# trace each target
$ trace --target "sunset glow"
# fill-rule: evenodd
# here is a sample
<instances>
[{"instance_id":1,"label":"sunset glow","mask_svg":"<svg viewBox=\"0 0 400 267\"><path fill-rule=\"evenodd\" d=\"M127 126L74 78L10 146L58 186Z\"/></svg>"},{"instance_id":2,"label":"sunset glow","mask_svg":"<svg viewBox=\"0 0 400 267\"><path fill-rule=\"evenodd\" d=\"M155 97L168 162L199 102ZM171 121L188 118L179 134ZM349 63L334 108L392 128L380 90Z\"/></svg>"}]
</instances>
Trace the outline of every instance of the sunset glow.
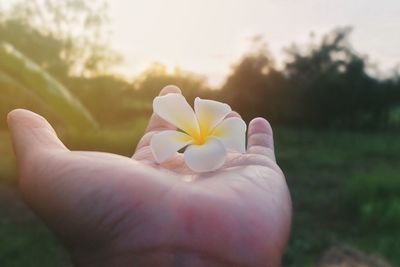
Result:
<instances>
[{"instance_id":1,"label":"sunset glow","mask_svg":"<svg viewBox=\"0 0 400 267\"><path fill-rule=\"evenodd\" d=\"M285 59L283 49L294 43L306 44L310 39L310 32L314 32L317 38L338 26L353 26L352 42L356 51L370 55L372 62L378 64L383 71L387 72L394 68L400 58L400 38L398 34L400 30L400 2L395 0L373 1L324 1L302 0L297 1L285 0L239 0L234 2L226 0L214 1L210 0L196 1L173 0L169 1L156 0L144 1L134 1L114 0L110 2L113 35L111 44L125 57L125 65L119 70L129 77L136 75L146 68L153 62L160 62L171 69L175 66L207 76L211 84L218 85L230 70L230 66L238 60L243 53L248 50L251 37L258 34L262 35L279 63Z\"/></svg>"}]
</instances>

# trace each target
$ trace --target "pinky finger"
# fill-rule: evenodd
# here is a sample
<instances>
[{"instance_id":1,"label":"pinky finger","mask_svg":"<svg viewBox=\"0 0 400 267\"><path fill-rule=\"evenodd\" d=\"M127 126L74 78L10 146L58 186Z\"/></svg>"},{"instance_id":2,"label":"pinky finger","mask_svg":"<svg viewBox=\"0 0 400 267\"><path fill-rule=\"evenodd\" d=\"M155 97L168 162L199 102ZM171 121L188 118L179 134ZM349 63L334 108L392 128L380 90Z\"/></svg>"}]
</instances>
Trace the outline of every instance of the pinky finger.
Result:
<instances>
[{"instance_id":1,"label":"pinky finger","mask_svg":"<svg viewBox=\"0 0 400 267\"><path fill-rule=\"evenodd\" d=\"M247 153L250 154L257 154L265 156L275 161L273 134L272 129L268 121L263 118L254 118L249 124L248 134L248 138Z\"/></svg>"}]
</instances>

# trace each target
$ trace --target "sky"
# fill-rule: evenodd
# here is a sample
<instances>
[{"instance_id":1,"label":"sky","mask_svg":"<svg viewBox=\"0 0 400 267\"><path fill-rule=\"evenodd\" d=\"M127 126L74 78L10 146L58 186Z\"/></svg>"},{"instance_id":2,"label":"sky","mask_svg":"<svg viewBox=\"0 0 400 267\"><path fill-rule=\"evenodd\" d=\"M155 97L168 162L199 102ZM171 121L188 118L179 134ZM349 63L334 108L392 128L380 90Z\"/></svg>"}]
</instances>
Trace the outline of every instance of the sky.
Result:
<instances>
[{"instance_id":1,"label":"sky","mask_svg":"<svg viewBox=\"0 0 400 267\"><path fill-rule=\"evenodd\" d=\"M284 49L294 43L305 44L310 40L310 33L313 32L317 38L339 26L350 26L354 28L350 39L354 49L362 54L368 54L372 63L377 64L382 71L387 73L400 62L400 0L228 0L148 0L144 1L134 0L109 0L112 36L111 41L112 47L124 57L124 63L118 70L121 74L132 78L142 72L153 62L160 62L172 70L176 65L182 69L206 76L212 86L219 86L231 71L231 66L239 60L243 53L249 50L251 36L262 35L276 59L281 65L285 58Z\"/></svg>"}]
</instances>

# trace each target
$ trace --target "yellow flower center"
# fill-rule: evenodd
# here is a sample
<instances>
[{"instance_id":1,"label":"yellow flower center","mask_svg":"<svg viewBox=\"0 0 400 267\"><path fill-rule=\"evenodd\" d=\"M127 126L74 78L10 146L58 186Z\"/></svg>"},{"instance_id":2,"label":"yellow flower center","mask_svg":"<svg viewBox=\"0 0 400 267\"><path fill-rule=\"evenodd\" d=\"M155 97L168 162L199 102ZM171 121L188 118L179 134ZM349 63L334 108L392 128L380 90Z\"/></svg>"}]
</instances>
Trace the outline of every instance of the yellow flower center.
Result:
<instances>
[{"instance_id":1,"label":"yellow flower center","mask_svg":"<svg viewBox=\"0 0 400 267\"><path fill-rule=\"evenodd\" d=\"M202 145L207 141L209 134L208 125L202 124L200 124L200 133L196 134L197 135L192 135L192 136L194 140L194 144L198 145Z\"/></svg>"},{"instance_id":2,"label":"yellow flower center","mask_svg":"<svg viewBox=\"0 0 400 267\"><path fill-rule=\"evenodd\" d=\"M207 140L210 135L210 124L208 120L206 121L201 122L203 123L199 123L199 130L191 128L190 126L186 127L186 133L191 136L193 140L193 144L198 145L203 145Z\"/></svg>"},{"instance_id":3,"label":"yellow flower center","mask_svg":"<svg viewBox=\"0 0 400 267\"><path fill-rule=\"evenodd\" d=\"M208 137L207 134L203 134L201 133L196 137L194 137L194 144L198 145L202 145L206 142Z\"/></svg>"}]
</instances>

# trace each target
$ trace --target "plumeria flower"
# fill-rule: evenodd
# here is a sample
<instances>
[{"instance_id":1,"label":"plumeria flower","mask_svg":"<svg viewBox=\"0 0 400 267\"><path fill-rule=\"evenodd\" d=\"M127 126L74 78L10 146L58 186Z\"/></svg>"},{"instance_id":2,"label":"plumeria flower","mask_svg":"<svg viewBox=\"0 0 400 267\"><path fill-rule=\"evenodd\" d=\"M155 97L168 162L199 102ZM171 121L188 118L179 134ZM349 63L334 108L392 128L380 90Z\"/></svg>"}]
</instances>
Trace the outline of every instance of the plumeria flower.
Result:
<instances>
[{"instance_id":1,"label":"plumeria flower","mask_svg":"<svg viewBox=\"0 0 400 267\"><path fill-rule=\"evenodd\" d=\"M150 148L157 163L162 163L175 155L180 150L184 148L184 159L187 166L195 172L204 172L216 170L224 164L228 152L234 152L245 153L245 141L246 123L240 118L235 117L225 118L232 111L229 105L217 101L201 99L197 97L194 103L194 111L182 94L170 93L163 96L156 97L153 102L153 110L160 117L178 128L178 130L165 130L153 135L150 144Z\"/></svg>"}]
</instances>

